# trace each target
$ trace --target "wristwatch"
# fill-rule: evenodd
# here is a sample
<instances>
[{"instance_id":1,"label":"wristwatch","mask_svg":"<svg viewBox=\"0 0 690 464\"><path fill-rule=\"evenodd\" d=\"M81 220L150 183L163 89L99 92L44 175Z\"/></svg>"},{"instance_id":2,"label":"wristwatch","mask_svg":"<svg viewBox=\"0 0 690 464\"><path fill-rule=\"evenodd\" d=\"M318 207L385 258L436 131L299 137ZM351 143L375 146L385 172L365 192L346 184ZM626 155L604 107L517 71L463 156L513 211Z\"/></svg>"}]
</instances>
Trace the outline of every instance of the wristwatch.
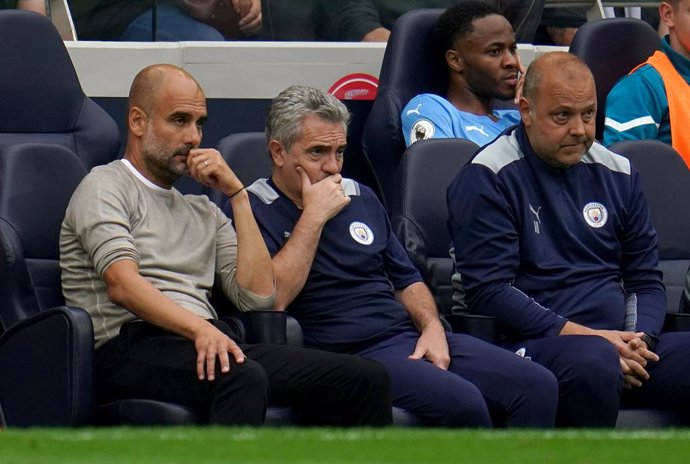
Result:
<instances>
[{"instance_id":1,"label":"wristwatch","mask_svg":"<svg viewBox=\"0 0 690 464\"><path fill-rule=\"evenodd\" d=\"M656 347L657 337L652 336L646 333L643 333L641 340L645 342L647 346L650 351L654 351L655 347Z\"/></svg>"}]
</instances>

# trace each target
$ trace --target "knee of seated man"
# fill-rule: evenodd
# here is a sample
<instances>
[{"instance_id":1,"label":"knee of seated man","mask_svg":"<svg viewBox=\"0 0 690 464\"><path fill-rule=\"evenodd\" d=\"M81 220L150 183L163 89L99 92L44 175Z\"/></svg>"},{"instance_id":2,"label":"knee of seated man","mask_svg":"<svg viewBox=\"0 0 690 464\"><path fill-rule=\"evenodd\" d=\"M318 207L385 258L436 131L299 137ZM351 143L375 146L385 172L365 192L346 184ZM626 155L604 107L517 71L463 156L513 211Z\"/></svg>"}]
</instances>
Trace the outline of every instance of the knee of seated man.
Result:
<instances>
[{"instance_id":1,"label":"knee of seated man","mask_svg":"<svg viewBox=\"0 0 690 464\"><path fill-rule=\"evenodd\" d=\"M491 427L492 424L487 403L479 389L472 384L473 389L467 386L461 390L449 391L445 396L440 414L439 425L453 427Z\"/></svg>"},{"instance_id":2,"label":"knee of seated man","mask_svg":"<svg viewBox=\"0 0 690 464\"><path fill-rule=\"evenodd\" d=\"M228 385L239 386L243 388L251 389L258 393L263 391L268 392L269 388L269 380L266 372L260 364L250 359L246 359L242 364L238 364L231 360L231 367L229 373L222 373L216 376L216 382L220 385ZM220 372L220 366L217 362L215 371Z\"/></svg>"},{"instance_id":3,"label":"knee of seated man","mask_svg":"<svg viewBox=\"0 0 690 464\"><path fill-rule=\"evenodd\" d=\"M525 396L542 399L551 398L556 398L558 391L558 381L555 375L548 369L535 362L525 359L525 365L520 367L520 376L514 376L511 380L513 390Z\"/></svg>"},{"instance_id":4,"label":"knee of seated man","mask_svg":"<svg viewBox=\"0 0 690 464\"><path fill-rule=\"evenodd\" d=\"M483 394L479 387L461 376L448 371L443 371L439 369L439 373L428 377L429 372L420 373L421 382L410 385L417 396L416 400L418 408L416 412L426 417L438 425L448 427L491 427L492 424L487 403Z\"/></svg>"},{"instance_id":5,"label":"knee of seated man","mask_svg":"<svg viewBox=\"0 0 690 464\"><path fill-rule=\"evenodd\" d=\"M390 394L390 380L387 372L384 366L378 362L358 356L349 356L347 362L341 363L341 368L342 374L346 376L351 380L357 379L362 385L362 387L384 394Z\"/></svg>"},{"instance_id":6,"label":"knee of seated man","mask_svg":"<svg viewBox=\"0 0 690 464\"><path fill-rule=\"evenodd\" d=\"M614 345L604 338L599 336L577 336L574 345L574 349L564 351L562 355L562 361L566 362L573 376L583 382L596 383L603 386L609 385L613 386L622 381L622 375L618 353Z\"/></svg>"}]
</instances>

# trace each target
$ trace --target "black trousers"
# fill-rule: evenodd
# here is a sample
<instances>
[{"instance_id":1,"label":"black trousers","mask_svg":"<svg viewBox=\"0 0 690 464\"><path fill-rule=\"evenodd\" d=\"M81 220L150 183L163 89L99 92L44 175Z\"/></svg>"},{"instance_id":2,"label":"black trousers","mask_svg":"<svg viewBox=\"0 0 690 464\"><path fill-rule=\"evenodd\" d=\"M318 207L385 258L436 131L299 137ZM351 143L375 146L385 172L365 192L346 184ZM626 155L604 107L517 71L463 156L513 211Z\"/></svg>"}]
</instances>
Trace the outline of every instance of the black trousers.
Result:
<instances>
[{"instance_id":1,"label":"black trousers","mask_svg":"<svg viewBox=\"0 0 690 464\"><path fill-rule=\"evenodd\" d=\"M293 406L298 414L307 417L338 418L337 425L354 426L381 426L392 423L390 384L386 371L379 363L355 356L338 354L297 347L270 344L240 345L247 358L243 364L237 364L231 359L231 371L223 375L217 362L215 381L199 381L196 372L196 351L194 342L144 322L134 322L123 325L119 335L96 350L96 382L99 402L130 398L143 398L174 402L191 407L208 417L209 423L229 425L259 425L263 423L268 403ZM233 334L223 321L209 321L232 338Z\"/></svg>"}]
</instances>

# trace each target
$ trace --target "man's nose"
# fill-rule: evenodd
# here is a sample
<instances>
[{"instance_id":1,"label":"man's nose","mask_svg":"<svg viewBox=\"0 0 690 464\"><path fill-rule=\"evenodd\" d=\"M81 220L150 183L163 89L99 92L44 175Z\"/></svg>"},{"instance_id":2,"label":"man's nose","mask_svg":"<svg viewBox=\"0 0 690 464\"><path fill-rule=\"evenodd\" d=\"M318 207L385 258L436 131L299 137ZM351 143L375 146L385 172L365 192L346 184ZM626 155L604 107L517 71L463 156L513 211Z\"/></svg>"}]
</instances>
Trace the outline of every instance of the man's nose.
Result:
<instances>
[{"instance_id":1,"label":"man's nose","mask_svg":"<svg viewBox=\"0 0 690 464\"><path fill-rule=\"evenodd\" d=\"M571 118L573 119L570 126L570 134L574 136L581 136L585 134L585 122L580 117Z\"/></svg>"},{"instance_id":2,"label":"man's nose","mask_svg":"<svg viewBox=\"0 0 690 464\"><path fill-rule=\"evenodd\" d=\"M322 166L322 170L330 175L340 173L341 166L339 160L339 156L335 153L331 153L326 157Z\"/></svg>"},{"instance_id":3,"label":"man's nose","mask_svg":"<svg viewBox=\"0 0 690 464\"><path fill-rule=\"evenodd\" d=\"M198 147L200 145L202 136L202 131L201 127L193 124L185 131L185 139L182 141L186 144L191 144L195 147Z\"/></svg>"},{"instance_id":4,"label":"man's nose","mask_svg":"<svg viewBox=\"0 0 690 464\"><path fill-rule=\"evenodd\" d=\"M503 54L503 66L507 68L508 67L518 68L518 59L516 54L512 54L510 50L506 50Z\"/></svg>"}]
</instances>

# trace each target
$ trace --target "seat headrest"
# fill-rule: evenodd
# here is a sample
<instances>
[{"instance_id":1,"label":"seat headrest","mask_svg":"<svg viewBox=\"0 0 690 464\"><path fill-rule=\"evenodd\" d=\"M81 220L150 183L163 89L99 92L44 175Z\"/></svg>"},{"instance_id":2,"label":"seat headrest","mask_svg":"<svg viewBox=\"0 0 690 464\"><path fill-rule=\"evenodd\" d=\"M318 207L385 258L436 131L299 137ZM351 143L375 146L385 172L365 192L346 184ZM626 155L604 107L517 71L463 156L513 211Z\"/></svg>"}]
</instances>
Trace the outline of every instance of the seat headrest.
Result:
<instances>
[{"instance_id":1,"label":"seat headrest","mask_svg":"<svg viewBox=\"0 0 690 464\"><path fill-rule=\"evenodd\" d=\"M0 217L11 225L17 232L21 240L26 258L59 259L59 232L64 215L72 194L86 173L86 169L76 155L66 148L58 145L30 143L7 146L0 154Z\"/></svg>"},{"instance_id":2,"label":"seat headrest","mask_svg":"<svg viewBox=\"0 0 690 464\"><path fill-rule=\"evenodd\" d=\"M364 127L362 139L363 149L373 168L384 195L385 204L390 208L393 200L394 179L405 147L401 124L400 114L404 106L415 96L422 93L445 95L448 85L448 73L444 56L435 45L434 33L438 19L444 9L418 9L406 13L397 20L392 30L384 55L380 75L378 92Z\"/></svg>"},{"instance_id":3,"label":"seat headrest","mask_svg":"<svg viewBox=\"0 0 690 464\"><path fill-rule=\"evenodd\" d=\"M627 140L618 142L609 147L612 151L627 157L639 173L642 186L646 196L653 224L657 232L659 255L661 260L682 259L690 259L690 240L686 237L690 228L690 209L687 204L690 193L690 171L679 154L669 145L657 140Z\"/></svg>"},{"instance_id":4,"label":"seat headrest","mask_svg":"<svg viewBox=\"0 0 690 464\"><path fill-rule=\"evenodd\" d=\"M18 10L2 10L0 15L0 98L4 111L0 111L0 132L11 133L33 132L40 133L50 133L69 132L74 128L85 97L69 55L59 34L48 18L36 13Z\"/></svg>"}]
</instances>

